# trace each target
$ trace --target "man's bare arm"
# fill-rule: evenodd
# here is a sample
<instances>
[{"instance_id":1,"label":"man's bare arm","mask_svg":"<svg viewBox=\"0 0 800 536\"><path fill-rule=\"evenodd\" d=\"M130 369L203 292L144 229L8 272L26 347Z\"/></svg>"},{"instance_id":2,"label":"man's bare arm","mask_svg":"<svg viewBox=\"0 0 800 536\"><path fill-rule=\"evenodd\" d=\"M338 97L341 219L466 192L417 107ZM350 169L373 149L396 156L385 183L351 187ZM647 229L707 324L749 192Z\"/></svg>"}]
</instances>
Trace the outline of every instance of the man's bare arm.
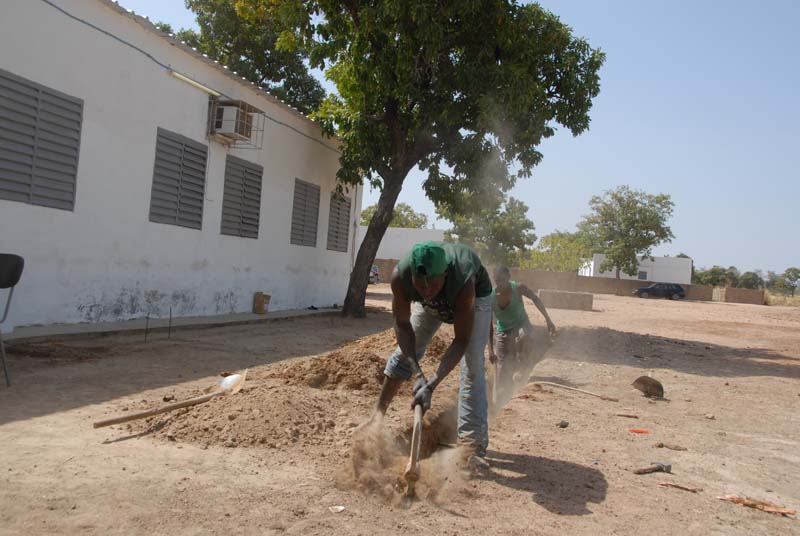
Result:
<instances>
[{"instance_id":1,"label":"man's bare arm","mask_svg":"<svg viewBox=\"0 0 800 536\"><path fill-rule=\"evenodd\" d=\"M466 284L462 289L456 299L454 315L454 340L448 348L445 353L434 378L430 379L429 384L434 388L452 371L464 355L471 339L474 320L475 295L474 276Z\"/></svg>"},{"instance_id":2,"label":"man's bare arm","mask_svg":"<svg viewBox=\"0 0 800 536\"><path fill-rule=\"evenodd\" d=\"M531 299L534 304L545 319L551 332L555 330L555 326L548 313L544 304L535 292L523 284L520 284L517 288L520 294Z\"/></svg>"},{"instance_id":3,"label":"man's bare arm","mask_svg":"<svg viewBox=\"0 0 800 536\"><path fill-rule=\"evenodd\" d=\"M415 360L415 335L410 321L411 315L411 303L406 296L402 280L399 274L395 271L392 276L391 283L392 297L392 306L397 342L401 349L404 355Z\"/></svg>"}]
</instances>

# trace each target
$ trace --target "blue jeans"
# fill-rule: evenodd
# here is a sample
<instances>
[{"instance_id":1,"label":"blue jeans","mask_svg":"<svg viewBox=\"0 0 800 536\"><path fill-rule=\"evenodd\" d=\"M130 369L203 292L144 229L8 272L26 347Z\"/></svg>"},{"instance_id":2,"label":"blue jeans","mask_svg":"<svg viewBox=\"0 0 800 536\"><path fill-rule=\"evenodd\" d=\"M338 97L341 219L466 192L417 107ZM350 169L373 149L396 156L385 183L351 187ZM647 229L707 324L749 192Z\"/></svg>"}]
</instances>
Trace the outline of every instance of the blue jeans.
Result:
<instances>
[{"instance_id":1,"label":"blue jeans","mask_svg":"<svg viewBox=\"0 0 800 536\"><path fill-rule=\"evenodd\" d=\"M465 443L474 450L476 454L483 456L488 446L488 407L485 371L485 350L488 340L491 317L491 296L475 298L475 312L472 333L466 352L460 363L460 380L458 410L458 435L460 443ZM410 321L415 335L417 359L421 360L429 343L441 324L440 320L423 308L421 304L414 302ZM390 378L410 379L415 369L413 364L403 356L402 350L398 346L388 360L384 373Z\"/></svg>"}]
</instances>

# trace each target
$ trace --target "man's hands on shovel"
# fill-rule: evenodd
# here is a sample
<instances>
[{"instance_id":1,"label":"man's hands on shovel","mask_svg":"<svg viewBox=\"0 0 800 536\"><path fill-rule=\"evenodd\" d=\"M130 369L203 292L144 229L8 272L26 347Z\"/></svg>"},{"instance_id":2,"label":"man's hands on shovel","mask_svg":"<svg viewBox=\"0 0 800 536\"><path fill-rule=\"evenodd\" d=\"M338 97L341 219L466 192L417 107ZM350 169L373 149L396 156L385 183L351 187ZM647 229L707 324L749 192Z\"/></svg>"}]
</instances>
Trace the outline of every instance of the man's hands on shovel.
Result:
<instances>
[{"instance_id":1,"label":"man's hands on shovel","mask_svg":"<svg viewBox=\"0 0 800 536\"><path fill-rule=\"evenodd\" d=\"M412 392L413 398L411 406L413 408L418 405L422 406L423 413L430 409L432 401L432 396L434 389L436 377L434 373L433 381L429 381L422 375L419 376L414 385Z\"/></svg>"}]
</instances>

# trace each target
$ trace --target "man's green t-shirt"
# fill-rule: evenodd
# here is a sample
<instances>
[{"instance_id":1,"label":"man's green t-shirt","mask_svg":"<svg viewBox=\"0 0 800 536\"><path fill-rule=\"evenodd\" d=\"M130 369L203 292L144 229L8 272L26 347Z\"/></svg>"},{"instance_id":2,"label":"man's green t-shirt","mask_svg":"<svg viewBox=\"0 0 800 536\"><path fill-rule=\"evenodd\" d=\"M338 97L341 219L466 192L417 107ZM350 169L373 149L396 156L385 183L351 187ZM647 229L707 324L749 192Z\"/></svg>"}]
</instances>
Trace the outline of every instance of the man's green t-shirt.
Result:
<instances>
[{"instance_id":1,"label":"man's green t-shirt","mask_svg":"<svg viewBox=\"0 0 800 536\"><path fill-rule=\"evenodd\" d=\"M496 330L499 332L504 332L519 328L529 320L523 304L522 297L519 292L518 285L516 281L510 281L511 291L511 299L504 309L500 308L498 302L496 288L492 292L492 302L493 312L496 319Z\"/></svg>"},{"instance_id":2,"label":"man's green t-shirt","mask_svg":"<svg viewBox=\"0 0 800 536\"><path fill-rule=\"evenodd\" d=\"M427 311L446 323L453 323L456 298L461 290L471 277L475 276L475 291L476 297L482 297L489 296L492 291L492 285L487 271L477 254L470 247L460 244L443 243L442 247L447 257L448 265L445 282L441 292L430 301L424 301L414 287L412 281L412 272L411 253L406 254L400 261L396 269L401 277L406 296L409 301L420 302Z\"/></svg>"}]
</instances>

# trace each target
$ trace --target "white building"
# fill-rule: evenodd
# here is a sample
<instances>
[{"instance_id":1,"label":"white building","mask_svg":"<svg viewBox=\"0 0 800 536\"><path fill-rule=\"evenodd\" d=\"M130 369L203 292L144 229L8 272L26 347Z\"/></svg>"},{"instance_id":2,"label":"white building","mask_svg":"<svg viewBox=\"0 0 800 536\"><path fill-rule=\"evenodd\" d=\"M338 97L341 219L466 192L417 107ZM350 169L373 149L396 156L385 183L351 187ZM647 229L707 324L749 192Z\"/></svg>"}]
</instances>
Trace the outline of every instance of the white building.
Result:
<instances>
[{"instance_id":1,"label":"white building","mask_svg":"<svg viewBox=\"0 0 800 536\"><path fill-rule=\"evenodd\" d=\"M153 315L198 315L249 312L256 290L272 295L270 310L342 304L354 255L356 220L361 208L361 189L351 190L343 200L333 196L339 155L336 141L322 136L318 124L156 28L148 21L107 0L3 0L0 15L0 252L20 254L27 260L22 280L15 292L9 323L3 326L117 320ZM260 148L239 148L243 141Z\"/></svg>"},{"instance_id":2,"label":"white building","mask_svg":"<svg viewBox=\"0 0 800 536\"><path fill-rule=\"evenodd\" d=\"M402 258L405 254L409 252L414 244L427 241L444 241L444 231L435 229L415 228L388 227L383 237L375 259L391 259L398 260ZM357 245L359 248L368 228L364 226L359 226L357 234Z\"/></svg>"},{"instance_id":3,"label":"white building","mask_svg":"<svg viewBox=\"0 0 800 536\"><path fill-rule=\"evenodd\" d=\"M639 263L638 274L631 276L621 272L620 279L639 280L666 283L691 284L692 266L692 260L688 258L678 257L643 257ZM579 271L580 276L616 278L616 270L601 272L600 267L605 259L605 254L594 254L592 260L584 265Z\"/></svg>"}]
</instances>

